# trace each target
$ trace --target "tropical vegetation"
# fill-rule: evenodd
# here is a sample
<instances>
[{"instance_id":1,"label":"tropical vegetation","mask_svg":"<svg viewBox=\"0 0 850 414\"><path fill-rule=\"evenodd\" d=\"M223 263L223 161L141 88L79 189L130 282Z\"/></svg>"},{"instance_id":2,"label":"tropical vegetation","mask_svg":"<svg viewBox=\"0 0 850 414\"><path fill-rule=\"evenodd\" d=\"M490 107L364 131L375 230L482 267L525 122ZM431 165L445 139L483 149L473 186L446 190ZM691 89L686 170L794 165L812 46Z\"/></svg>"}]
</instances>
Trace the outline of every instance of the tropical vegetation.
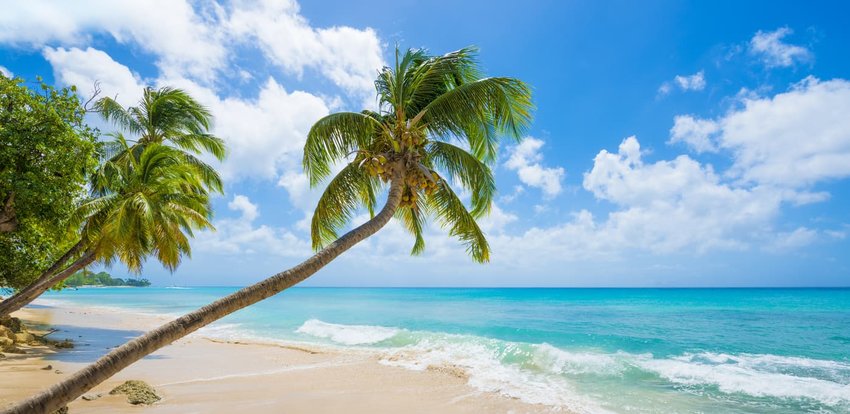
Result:
<instances>
[{"instance_id":1,"label":"tropical vegetation","mask_svg":"<svg viewBox=\"0 0 850 414\"><path fill-rule=\"evenodd\" d=\"M68 287L95 286L120 286L145 287L151 284L147 279L141 279L129 278L125 279L119 278L114 278L108 273L104 271L96 273L84 269L84 270L75 273L65 280L64 285Z\"/></svg>"},{"instance_id":2,"label":"tropical vegetation","mask_svg":"<svg viewBox=\"0 0 850 414\"><path fill-rule=\"evenodd\" d=\"M31 283L69 247L65 229L77 206L86 195L86 179L97 166L97 132L84 124L85 107L78 98L74 88L57 89L37 80L35 89L30 89L21 78L10 79L0 74L0 258L0 286L9 289L20 289Z\"/></svg>"},{"instance_id":3,"label":"tropical vegetation","mask_svg":"<svg viewBox=\"0 0 850 414\"><path fill-rule=\"evenodd\" d=\"M210 191L222 192L221 179L214 169L195 156L207 151L221 160L225 155L223 140L208 133L211 123L210 112L182 90L167 88L155 89L145 88L140 105L124 109L110 98L102 99L94 106L104 117L129 134L130 139L121 132L112 133L113 140L103 145L103 163L89 176L90 196L77 206L69 224L76 242L31 284L0 304L0 316L7 315L29 303L51 287L63 281L79 270L96 262L108 265L120 260L130 271L139 272L147 257L154 257L170 270L176 269L183 257L192 255L189 240L195 230L211 229Z\"/></svg>"},{"instance_id":4,"label":"tropical vegetation","mask_svg":"<svg viewBox=\"0 0 850 414\"><path fill-rule=\"evenodd\" d=\"M424 250L423 232L428 218L434 218L465 245L473 260L484 262L489 259L489 246L476 220L489 211L494 192L493 176L489 166L495 159L498 141L503 135L518 141L530 122L532 106L530 90L523 82L511 78L482 76L475 58L475 48L466 48L440 56L432 56L423 50L396 51L394 65L381 70L375 83L380 110L336 113L320 119L310 130L304 149L303 167L315 187L330 179L314 213L311 234L317 253L298 265L238 291L155 329L113 350L95 362L47 390L7 409L5 413L49 412L62 406L141 358L227 315L278 293L306 279L357 243L374 234L394 217L401 221L414 237L412 253L417 254ZM362 208L369 210L371 219L339 236L350 224L351 217ZM453 184L463 188L471 194L468 207L453 189ZM330 178L336 163L343 163L342 171ZM377 199L385 190L387 199L379 209Z\"/></svg>"}]
</instances>

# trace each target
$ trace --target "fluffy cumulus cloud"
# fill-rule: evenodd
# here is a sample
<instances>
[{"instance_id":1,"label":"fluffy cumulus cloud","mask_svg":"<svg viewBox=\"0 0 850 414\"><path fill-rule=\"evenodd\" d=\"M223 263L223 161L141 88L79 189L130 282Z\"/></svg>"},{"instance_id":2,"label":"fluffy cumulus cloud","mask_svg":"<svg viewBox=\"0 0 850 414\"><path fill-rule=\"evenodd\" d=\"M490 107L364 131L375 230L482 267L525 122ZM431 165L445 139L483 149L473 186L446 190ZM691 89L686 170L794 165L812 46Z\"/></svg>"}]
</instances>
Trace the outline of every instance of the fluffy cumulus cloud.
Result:
<instances>
[{"instance_id":1,"label":"fluffy cumulus cloud","mask_svg":"<svg viewBox=\"0 0 850 414\"><path fill-rule=\"evenodd\" d=\"M783 39L794 32L788 27L783 27L771 32L758 31L749 42L749 49L750 53L760 58L765 65L769 67L788 67L800 62L805 62L812 59L812 53L806 48L801 46L789 44L783 41Z\"/></svg>"},{"instance_id":2,"label":"fluffy cumulus cloud","mask_svg":"<svg viewBox=\"0 0 850 414\"><path fill-rule=\"evenodd\" d=\"M740 107L717 119L707 120L684 116L677 117L671 132L671 141L686 143L698 151L718 148L729 152L734 162L729 174L746 182L789 188L802 188L823 180L850 177L850 106L850 82L840 79L823 81L810 77L794 85L787 91L771 97L755 98L744 98Z\"/></svg>"},{"instance_id":3,"label":"fluffy cumulus cloud","mask_svg":"<svg viewBox=\"0 0 850 414\"><path fill-rule=\"evenodd\" d=\"M749 250L756 246L766 246L764 250L776 251L787 250L814 242L821 232L804 228L789 232L775 230L774 225L783 205L795 201L795 193L776 188L754 185L738 185L725 179L710 166L684 155L668 160L646 162L639 142L635 136L624 139L616 152L600 151L595 158L593 167L583 175L583 188L602 201L610 203L615 207L607 216L597 216L587 210L575 211L568 220L548 227L533 227L519 234L501 233L491 238L495 260L508 266L550 267L552 263L600 260L609 261L624 257L631 252L648 252L661 255L680 253L700 254L712 251L732 251Z\"/></svg>"},{"instance_id":4,"label":"fluffy cumulus cloud","mask_svg":"<svg viewBox=\"0 0 850 414\"><path fill-rule=\"evenodd\" d=\"M713 137L719 131L719 125L715 122L708 120L698 119L689 115L679 115L674 118L674 125L670 131L670 139L668 143L672 144L679 143L684 143L689 146L698 153L705 152L716 152L717 150Z\"/></svg>"},{"instance_id":5,"label":"fluffy cumulus cloud","mask_svg":"<svg viewBox=\"0 0 850 414\"><path fill-rule=\"evenodd\" d=\"M746 243L741 238L765 228L776 215L783 199L780 192L760 187L738 187L723 182L710 165L704 165L685 155L648 164L643 161L639 143L634 136L623 141L616 154L603 150L596 156L593 167L584 177L583 187L599 199L609 201L621 208L611 214L604 226L605 231L612 235L611 243L621 241L629 247L643 247L657 251L673 251L689 248L704 251L713 248L736 248Z\"/></svg>"},{"instance_id":6,"label":"fluffy cumulus cloud","mask_svg":"<svg viewBox=\"0 0 850 414\"><path fill-rule=\"evenodd\" d=\"M591 169L584 174L583 187L597 198L615 207L606 217L596 217L590 211L580 210L568 221L545 228L534 227L519 235L502 234L495 238L493 245L508 263L526 263L532 267L544 257L568 260L620 257L628 251L648 251L661 254L680 252L705 252L717 250L748 250L756 248L774 253L792 251L824 239L841 239L846 233L841 229L799 227L789 229L777 228L777 220L784 207L825 201L830 194L813 191L814 185L828 180L850 177L850 116L850 82L843 80L821 81L810 77L771 97L745 97L738 106L717 119L701 119L686 115L676 117L670 133L670 143L684 142L698 152L713 151L729 157L732 167L719 173L711 166L683 154L672 159L647 162L637 137L628 137L615 152L600 150Z\"/></svg>"},{"instance_id":7,"label":"fluffy cumulus cloud","mask_svg":"<svg viewBox=\"0 0 850 414\"><path fill-rule=\"evenodd\" d=\"M157 64L164 70L177 70L187 72L199 77L208 78L226 62L226 51L222 41L223 34L216 30L221 18L214 8L207 10L196 9L190 2L181 0L142 0L117 2L105 0L87 0L83 2L58 2L46 0L34 0L23 2L6 2L0 15L0 43L40 48L45 45L56 44L79 46L89 44L95 35L108 35L120 43L131 44L157 56Z\"/></svg>"},{"instance_id":8,"label":"fluffy cumulus cloud","mask_svg":"<svg viewBox=\"0 0 850 414\"><path fill-rule=\"evenodd\" d=\"M228 158L221 167L222 173L231 180L242 178L258 178L274 180L288 171L300 170L300 162L307 133L314 122L329 112L323 100L317 96L307 92L299 91L289 92L271 77L262 86L257 97L253 99L220 98L213 94L204 94L202 88L187 81L175 80L166 83L190 90L197 90L194 95L202 97L205 104L209 106L215 115L215 133L227 140L229 151Z\"/></svg>"},{"instance_id":9,"label":"fluffy cumulus cloud","mask_svg":"<svg viewBox=\"0 0 850 414\"><path fill-rule=\"evenodd\" d=\"M683 91L700 91L704 89L706 85L704 74L704 71L700 71L692 75L678 75L671 81L663 83L659 89L659 93L664 94L669 94L675 86Z\"/></svg>"},{"instance_id":10,"label":"fluffy cumulus cloud","mask_svg":"<svg viewBox=\"0 0 850 414\"><path fill-rule=\"evenodd\" d=\"M381 43L375 31L369 28L363 30L342 26L326 28L314 28L299 13L299 5L294 1L269 1L247 2L240 1L235 3L233 11L228 23L228 28L236 36L258 44L274 63L292 73L299 74L306 68L311 68L320 72L337 85L350 92L357 93L374 91L373 83L376 72L383 64Z\"/></svg>"},{"instance_id":11,"label":"fluffy cumulus cloud","mask_svg":"<svg viewBox=\"0 0 850 414\"><path fill-rule=\"evenodd\" d=\"M313 69L347 92L356 93L362 98L372 87L375 71L383 65L382 45L374 29L345 27L314 28L300 13L298 4L293 0L266 0L199 3L186 0L134 0L118 2L91 0L72 2L54 2L47 0L5 3L0 19L0 43L23 47L67 46L84 46L92 43L95 36L107 36L120 43L130 45L154 56L161 75L168 77L186 77L213 85L242 46L259 45L266 59L291 73L300 74L307 68ZM244 80L250 73L238 70L233 75Z\"/></svg>"},{"instance_id":12,"label":"fluffy cumulus cloud","mask_svg":"<svg viewBox=\"0 0 850 414\"><path fill-rule=\"evenodd\" d=\"M90 98L93 91L94 83L98 82L103 95L112 97L124 106L138 103L144 85L138 75L133 73L127 66L113 60L106 52L89 47L85 49L75 48L54 48L48 47L43 50L43 55L54 69L54 77L58 83L65 85L76 85L84 98Z\"/></svg>"},{"instance_id":13,"label":"fluffy cumulus cloud","mask_svg":"<svg viewBox=\"0 0 850 414\"><path fill-rule=\"evenodd\" d=\"M553 197L558 195L562 191L562 187L561 183L565 172L562 167L546 167L542 165L542 157L541 150L544 145L544 141L531 137L527 137L518 145L509 150L509 157L505 164L508 169L516 171L519 179L523 183L528 186L540 189L546 197Z\"/></svg>"},{"instance_id":14,"label":"fluffy cumulus cloud","mask_svg":"<svg viewBox=\"0 0 850 414\"><path fill-rule=\"evenodd\" d=\"M235 195L228 205L229 209L240 213L239 217L221 219L214 221L215 231L206 231L197 235L195 246L198 251L223 255L251 255L256 254L280 257L306 257L310 252L310 245L285 228L277 228L262 224L258 225L254 221L260 216L259 207L244 195Z\"/></svg>"}]
</instances>

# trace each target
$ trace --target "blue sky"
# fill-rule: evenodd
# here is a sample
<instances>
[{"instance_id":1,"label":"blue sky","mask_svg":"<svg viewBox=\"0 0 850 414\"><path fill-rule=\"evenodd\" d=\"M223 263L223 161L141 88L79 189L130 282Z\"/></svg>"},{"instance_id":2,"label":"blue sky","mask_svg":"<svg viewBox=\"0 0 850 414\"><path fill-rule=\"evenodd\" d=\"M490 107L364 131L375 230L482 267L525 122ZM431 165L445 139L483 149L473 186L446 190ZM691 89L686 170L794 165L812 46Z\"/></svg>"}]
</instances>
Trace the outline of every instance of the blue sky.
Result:
<instances>
[{"instance_id":1,"label":"blue sky","mask_svg":"<svg viewBox=\"0 0 850 414\"><path fill-rule=\"evenodd\" d=\"M441 54L470 44L480 46L480 61L488 74L521 78L534 88L535 121L522 145L503 144L495 170L500 193L491 216L482 221L494 251L492 263L481 266L466 258L461 247L436 225L428 230L426 254L407 256L413 240L393 224L306 282L315 286L850 286L850 57L847 52L850 29L841 18L849 11L844 3L740 2L443 2L439 1L343 2L240 1L217 3L171 1L87 2L0 1L0 70L29 79L39 76L58 85L76 84L85 98L96 79L105 93L130 106L144 85L183 87L212 109L216 117L215 132L227 140L232 154L220 167L227 181L226 194L214 200L216 232L196 235L192 254L173 275L149 262L143 275L160 285L244 285L289 267L310 254L306 224L320 190L310 190L299 168L301 145L312 122L330 112L374 105L372 83L375 71L392 57L393 46L421 47ZM114 266L112 274L126 276L126 270ZM94 116L90 122L110 130Z\"/></svg>"}]
</instances>

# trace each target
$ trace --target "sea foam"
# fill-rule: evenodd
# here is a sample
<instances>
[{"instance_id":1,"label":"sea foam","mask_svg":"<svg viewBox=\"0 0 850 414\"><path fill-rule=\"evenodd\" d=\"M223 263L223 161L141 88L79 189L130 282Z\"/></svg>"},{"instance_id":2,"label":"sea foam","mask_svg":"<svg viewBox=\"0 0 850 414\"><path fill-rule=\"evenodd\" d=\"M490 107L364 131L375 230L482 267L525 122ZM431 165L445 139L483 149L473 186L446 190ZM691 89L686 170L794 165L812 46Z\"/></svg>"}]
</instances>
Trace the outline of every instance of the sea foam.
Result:
<instances>
[{"instance_id":1,"label":"sea foam","mask_svg":"<svg viewBox=\"0 0 850 414\"><path fill-rule=\"evenodd\" d=\"M348 345L366 345L378 343L393 337L399 333L399 329L365 325L345 325L328 323L315 319L309 319L295 331L315 337L328 339L339 344Z\"/></svg>"},{"instance_id":2,"label":"sea foam","mask_svg":"<svg viewBox=\"0 0 850 414\"><path fill-rule=\"evenodd\" d=\"M685 386L713 386L723 393L741 393L756 397L773 397L785 399L809 399L833 406L850 404L850 365L834 361L772 355L758 355L748 354L734 355L718 353L697 353L662 359L641 358L635 359L635 364L646 370L656 373L668 381Z\"/></svg>"}]
</instances>

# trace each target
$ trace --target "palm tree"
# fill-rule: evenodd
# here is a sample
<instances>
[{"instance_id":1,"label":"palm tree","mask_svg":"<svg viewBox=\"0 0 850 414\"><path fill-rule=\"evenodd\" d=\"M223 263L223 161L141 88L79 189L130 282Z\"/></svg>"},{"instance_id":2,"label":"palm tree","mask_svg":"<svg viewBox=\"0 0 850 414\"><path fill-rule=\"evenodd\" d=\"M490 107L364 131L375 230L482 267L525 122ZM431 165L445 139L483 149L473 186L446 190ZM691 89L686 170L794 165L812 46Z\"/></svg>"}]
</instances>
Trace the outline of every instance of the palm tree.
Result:
<instances>
[{"instance_id":1,"label":"palm tree","mask_svg":"<svg viewBox=\"0 0 850 414\"><path fill-rule=\"evenodd\" d=\"M465 244L473 259L480 262L488 261L489 251L486 239L474 219L488 212L494 191L493 176L487 164L495 159L497 138L505 134L518 140L530 121L531 101L529 88L519 80L508 78L482 78L477 67L474 48L467 48L441 56L429 56L424 50L408 50L402 57L397 50L395 64L380 71L376 85L380 106L380 112L338 113L321 118L311 129L305 143L303 166L314 186L330 175L333 163L343 160L350 162L330 181L316 208L311 231L316 254L298 265L218 300L155 329L115 349L59 384L8 409L2 413L25 413L48 412L64 405L141 358L231 313L274 295L304 280L354 245L375 233L395 216L415 235L413 253L421 252L424 247L422 232L426 216L433 215ZM336 234L347 225L354 212L363 205L374 214L377 196L383 187L388 187L386 203L367 221L336 239ZM467 208L450 187L448 180L455 181L471 193L471 210Z\"/></svg>"},{"instance_id":2,"label":"palm tree","mask_svg":"<svg viewBox=\"0 0 850 414\"><path fill-rule=\"evenodd\" d=\"M92 198L81 205L75 222L82 222L80 241L73 249L81 253L66 269L29 286L8 300L1 303L3 312L10 313L24 306L55 285L63 281L79 270L97 261L109 265L118 259L131 271L139 273L146 257L153 255L167 268L173 271L180 263L183 256L191 256L191 249L188 241L194 231L211 228L210 218L209 194L194 166L186 164L181 152L167 146L155 143L148 145L137 157L129 157L122 163L106 162L92 180Z\"/></svg>"},{"instance_id":3,"label":"palm tree","mask_svg":"<svg viewBox=\"0 0 850 414\"><path fill-rule=\"evenodd\" d=\"M147 86L137 107L124 108L113 99L104 97L96 102L95 110L121 130L137 138L133 144L120 132L109 134L115 139L102 145L106 158L105 166L131 168L131 162L137 162L149 145L168 145L174 148L171 155L185 164L198 176L210 191L223 193L223 185L220 177L214 168L195 156L206 152L221 161L227 153L223 140L209 133L212 116L208 109L203 106L182 90L166 87L156 90ZM97 258L94 252L97 247L83 237L79 237L76 243L30 285L0 303L0 317L6 316L29 303L58 282L68 277L80 269L94 262ZM92 214L92 205L81 206L81 210ZM83 221L72 222L71 228ZM101 168L101 173L110 168ZM128 264L131 268L136 265Z\"/></svg>"},{"instance_id":4,"label":"palm tree","mask_svg":"<svg viewBox=\"0 0 850 414\"><path fill-rule=\"evenodd\" d=\"M222 162L226 155L226 148L222 139L209 133L212 117L208 109L198 102L183 90L167 87L156 89L146 87L137 106L124 108L112 98L103 98L97 101L94 108L107 121L111 122L121 130L137 138L134 145L127 151L126 139L121 132L114 134L117 147L112 150L117 154L111 158L114 163L134 152L136 156L149 144L155 143L169 145L180 150L186 163L194 166L208 187L212 190L221 193L223 188L220 176L215 169L195 156L206 152Z\"/></svg>"}]
</instances>

